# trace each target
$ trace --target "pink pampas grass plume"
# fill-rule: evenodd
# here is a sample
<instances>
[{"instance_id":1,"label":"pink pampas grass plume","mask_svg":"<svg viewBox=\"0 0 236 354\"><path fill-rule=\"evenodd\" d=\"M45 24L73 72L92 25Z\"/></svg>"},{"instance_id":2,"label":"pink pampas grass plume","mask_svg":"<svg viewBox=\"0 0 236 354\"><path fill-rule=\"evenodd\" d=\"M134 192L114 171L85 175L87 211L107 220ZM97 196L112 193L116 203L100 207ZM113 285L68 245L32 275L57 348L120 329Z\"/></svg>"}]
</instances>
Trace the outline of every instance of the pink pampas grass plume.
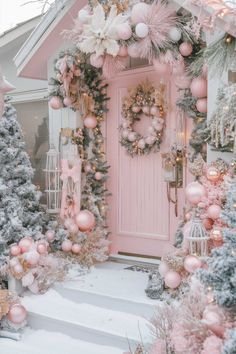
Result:
<instances>
[{"instance_id":1,"label":"pink pampas grass plume","mask_svg":"<svg viewBox=\"0 0 236 354\"><path fill-rule=\"evenodd\" d=\"M158 1L154 1L150 8L147 15L145 16L144 23L148 26L149 30L148 36L138 42L140 52L140 56L147 59L151 62L153 58L158 57L162 49L168 48L168 46L171 46L171 41L168 35L171 28L176 25L177 19L173 10L164 0L160 0Z\"/></svg>"},{"instance_id":2,"label":"pink pampas grass plume","mask_svg":"<svg viewBox=\"0 0 236 354\"><path fill-rule=\"evenodd\" d=\"M104 59L104 62L102 70L103 70L103 76L107 79L108 79L114 76L126 68L127 62L127 58L125 57L118 56L114 57L110 55L107 54Z\"/></svg>"}]
</instances>

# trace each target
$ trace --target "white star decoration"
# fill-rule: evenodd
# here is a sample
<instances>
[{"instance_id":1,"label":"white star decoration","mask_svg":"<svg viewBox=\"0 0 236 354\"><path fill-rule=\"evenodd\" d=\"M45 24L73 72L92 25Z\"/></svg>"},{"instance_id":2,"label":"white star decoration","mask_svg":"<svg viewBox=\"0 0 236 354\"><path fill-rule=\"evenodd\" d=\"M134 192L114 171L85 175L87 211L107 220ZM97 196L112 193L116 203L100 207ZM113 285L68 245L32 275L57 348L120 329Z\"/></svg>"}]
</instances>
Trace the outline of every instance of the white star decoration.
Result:
<instances>
[{"instance_id":1,"label":"white star decoration","mask_svg":"<svg viewBox=\"0 0 236 354\"><path fill-rule=\"evenodd\" d=\"M2 73L0 68L0 118L1 118L3 113L4 107L4 98L5 94L15 89L15 87L8 82L2 74Z\"/></svg>"}]
</instances>

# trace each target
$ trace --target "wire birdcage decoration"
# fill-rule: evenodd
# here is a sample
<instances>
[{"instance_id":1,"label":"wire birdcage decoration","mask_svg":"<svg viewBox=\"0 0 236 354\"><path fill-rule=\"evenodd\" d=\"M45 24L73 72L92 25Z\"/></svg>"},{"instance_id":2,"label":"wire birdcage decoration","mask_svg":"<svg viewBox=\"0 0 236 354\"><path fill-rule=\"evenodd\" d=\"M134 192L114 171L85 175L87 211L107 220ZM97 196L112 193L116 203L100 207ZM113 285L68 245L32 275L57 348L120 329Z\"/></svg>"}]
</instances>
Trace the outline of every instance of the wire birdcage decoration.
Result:
<instances>
[{"instance_id":1,"label":"wire birdcage decoration","mask_svg":"<svg viewBox=\"0 0 236 354\"><path fill-rule=\"evenodd\" d=\"M207 256L208 254L208 245L209 237L207 234L205 227L203 226L202 221L199 216L195 215L191 222L192 224L189 232L189 236L187 238L189 242L189 253L193 255L203 256Z\"/></svg>"},{"instance_id":2,"label":"wire birdcage decoration","mask_svg":"<svg viewBox=\"0 0 236 354\"><path fill-rule=\"evenodd\" d=\"M47 197L47 212L53 214L59 213L60 209L61 197L61 187L60 172L61 174L60 165L60 160L59 153L55 148L53 144L49 146L51 147L47 153L45 173L46 190L45 190Z\"/></svg>"}]
</instances>

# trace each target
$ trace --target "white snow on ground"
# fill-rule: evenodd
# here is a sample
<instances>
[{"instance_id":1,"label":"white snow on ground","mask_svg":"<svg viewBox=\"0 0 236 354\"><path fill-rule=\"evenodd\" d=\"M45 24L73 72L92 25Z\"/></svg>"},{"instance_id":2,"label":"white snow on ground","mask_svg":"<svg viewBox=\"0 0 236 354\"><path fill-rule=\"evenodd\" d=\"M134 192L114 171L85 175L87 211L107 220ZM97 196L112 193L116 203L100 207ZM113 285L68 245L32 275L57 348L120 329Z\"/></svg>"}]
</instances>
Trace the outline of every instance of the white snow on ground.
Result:
<instances>
[{"instance_id":1,"label":"white snow on ground","mask_svg":"<svg viewBox=\"0 0 236 354\"><path fill-rule=\"evenodd\" d=\"M0 338L0 353L3 354L122 354L123 350L111 347L97 345L73 339L61 333L49 332L43 330L39 330L35 331L29 329L25 329L22 340L18 342L10 339Z\"/></svg>"},{"instance_id":2,"label":"white snow on ground","mask_svg":"<svg viewBox=\"0 0 236 354\"><path fill-rule=\"evenodd\" d=\"M22 304L31 312L36 313L60 320L94 329L108 333L140 341L140 331L142 334L143 342L149 342L150 338L150 329L148 328L149 322L146 320L140 317L122 312L114 311L84 303L79 303L77 304L64 298L51 288L46 294L39 296L40 295L27 294L22 300Z\"/></svg>"},{"instance_id":3,"label":"white snow on ground","mask_svg":"<svg viewBox=\"0 0 236 354\"><path fill-rule=\"evenodd\" d=\"M157 301L148 298L145 293L145 289L147 285L148 277L147 273L128 270L123 268L131 267L127 265L111 262L107 262L102 264L96 265L89 274L78 277L76 281L71 281L61 284L65 287L77 290L82 290L104 295L130 300L153 305L156 305Z\"/></svg>"}]
</instances>

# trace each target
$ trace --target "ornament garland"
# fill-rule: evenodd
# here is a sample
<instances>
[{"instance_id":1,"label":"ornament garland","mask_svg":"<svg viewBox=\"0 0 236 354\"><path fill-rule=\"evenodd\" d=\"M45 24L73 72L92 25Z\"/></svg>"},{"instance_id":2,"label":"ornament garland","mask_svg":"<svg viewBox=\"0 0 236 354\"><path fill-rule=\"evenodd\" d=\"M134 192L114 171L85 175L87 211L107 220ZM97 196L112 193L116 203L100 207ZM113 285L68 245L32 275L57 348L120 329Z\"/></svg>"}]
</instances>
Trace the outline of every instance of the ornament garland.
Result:
<instances>
[{"instance_id":1,"label":"ornament garland","mask_svg":"<svg viewBox=\"0 0 236 354\"><path fill-rule=\"evenodd\" d=\"M148 154L152 151L159 151L163 135L164 127L165 123L166 105L164 97L165 91L165 86L161 83L157 89L147 81L136 86L136 87L129 90L129 94L123 98L122 111L122 122L120 126L121 145L125 147L127 151L131 156ZM148 128L147 134L143 136L134 130L134 126L135 122L140 121L142 114L146 116L142 119L151 119L151 124Z\"/></svg>"}]
</instances>

